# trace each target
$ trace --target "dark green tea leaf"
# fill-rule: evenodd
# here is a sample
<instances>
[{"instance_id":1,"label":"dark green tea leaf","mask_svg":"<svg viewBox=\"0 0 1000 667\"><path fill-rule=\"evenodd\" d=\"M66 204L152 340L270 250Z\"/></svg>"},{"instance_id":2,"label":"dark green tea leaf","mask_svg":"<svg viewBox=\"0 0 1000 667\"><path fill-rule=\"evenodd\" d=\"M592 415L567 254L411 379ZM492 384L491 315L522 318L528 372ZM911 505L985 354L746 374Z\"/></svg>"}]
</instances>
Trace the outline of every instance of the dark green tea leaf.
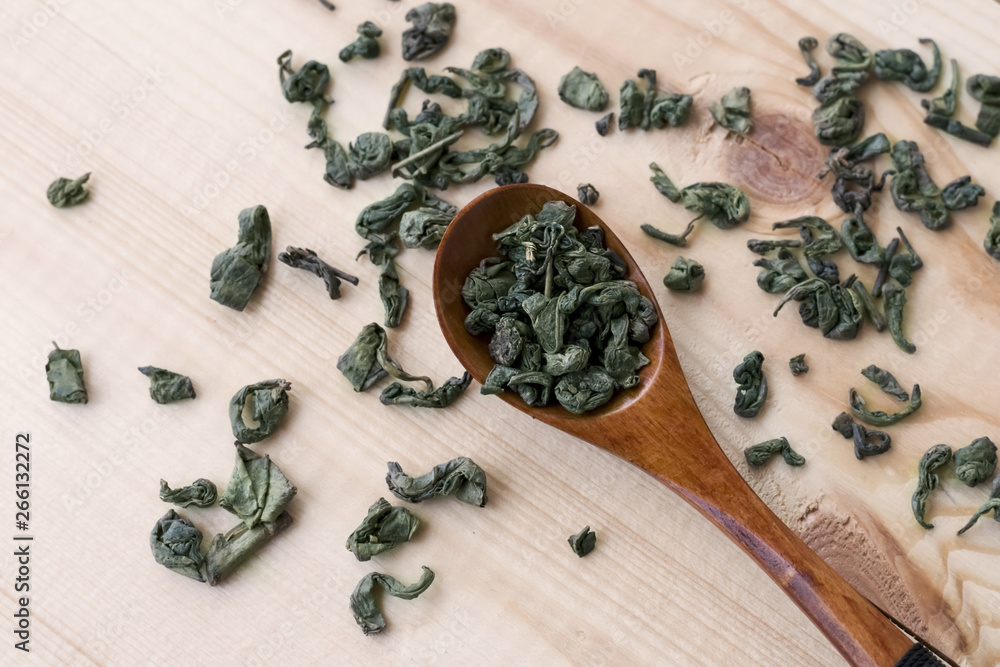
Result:
<instances>
[{"instance_id":1,"label":"dark green tea leaf","mask_svg":"<svg viewBox=\"0 0 1000 667\"><path fill-rule=\"evenodd\" d=\"M366 517L347 539L346 548L352 552L359 561L368 561L372 557L393 548L399 544L410 540L419 526L420 520L406 508L391 506L384 498L380 498L369 509Z\"/></svg>"},{"instance_id":2,"label":"dark green tea leaf","mask_svg":"<svg viewBox=\"0 0 1000 667\"><path fill-rule=\"evenodd\" d=\"M890 426L897 423L918 410L922 404L922 399L919 385L915 384L912 390L909 404L900 412L889 414L882 411L869 411L866 407L866 400L853 388L849 389L848 404L854 417L870 425L881 427Z\"/></svg>"},{"instance_id":3,"label":"dark green tea leaf","mask_svg":"<svg viewBox=\"0 0 1000 667\"><path fill-rule=\"evenodd\" d=\"M951 448L945 444L939 444L930 448L922 457L918 466L917 485L911 500L911 505L914 516L919 525L926 529L933 529L933 524L926 523L925 518L926 502L929 495L940 484L940 478L934 471L948 463L951 458L952 452Z\"/></svg>"},{"instance_id":4,"label":"dark green tea leaf","mask_svg":"<svg viewBox=\"0 0 1000 667\"><path fill-rule=\"evenodd\" d=\"M609 101L608 92L595 74L583 71L578 66L561 78L558 88L558 93L561 100L572 107L589 111L602 111L606 108Z\"/></svg>"},{"instance_id":5,"label":"dark green tea leaf","mask_svg":"<svg viewBox=\"0 0 1000 667\"><path fill-rule=\"evenodd\" d=\"M904 289L893 283L889 283L883 288L885 312L889 332L899 348L906 352L911 354L915 352L916 348L911 342L907 340L903 332L903 309L907 301Z\"/></svg>"},{"instance_id":6,"label":"dark green tea leaf","mask_svg":"<svg viewBox=\"0 0 1000 667\"><path fill-rule=\"evenodd\" d=\"M969 521L957 534L961 535L975 525L980 517L994 510L993 518L1000 523L1000 491L1000 476L996 476L991 485L990 494L989 498L985 504L979 508Z\"/></svg>"},{"instance_id":7,"label":"dark green tea leaf","mask_svg":"<svg viewBox=\"0 0 1000 667\"><path fill-rule=\"evenodd\" d=\"M750 102L751 94L749 89L745 87L734 87L722 97L721 101L710 105L709 109L712 116L719 125L727 130L741 134L747 134L752 128L752 122L750 118Z\"/></svg>"},{"instance_id":8,"label":"dark green tea leaf","mask_svg":"<svg viewBox=\"0 0 1000 667\"><path fill-rule=\"evenodd\" d=\"M955 474L966 486L973 487L991 477L995 471L997 463L997 448L988 436L975 439L969 446L956 450L954 456Z\"/></svg>"},{"instance_id":9,"label":"dark green tea leaf","mask_svg":"<svg viewBox=\"0 0 1000 667\"><path fill-rule=\"evenodd\" d=\"M180 517L172 508L156 523L150 535L150 546L156 562L183 575L201 582L205 582L205 557L201 552L202 534L189 520Z\"/></svg>"},{"instance_id":10,"label":"dark green tea leaf","mask_svg":"<svg viewBox=\"0 0 1000 667\"><path fill-rule=\"evenodd\" d=\"M995 259L1000 260L1000 200L994 204L992 211L992 215L989 220L990 228L987 233L984 240L984 248L989 255Z\"/></svg>"},{"instance_id":11,"label":"dark green tea leaf","mask_svg":"<svg viewBox=\"0 0 1000 667\"><path fill-rule=\"evenodd\" d=\"M389 575L376 572L369 573L362 578L351 595L350 600L350 606L353 616L365 635L380 633L385 627L386 621L373 596L375 586L378 585L386 593L394 597L406 600L414 599L426 590L434 580L434 572L426 567L422 567L422 574L418 581L408 587Z\"/></svg>"},{"instance_id":12,"label":"dark green tea leaf","mask_svg":"<svg viewBox=\"0 0 1000 667\"><path fill-rule=\"evenodd\" d=\"M210 274L210 298L235 310L242 311L248 303L268 266L271 247L271 226L267 210L262 204L242 210L239 215L239 232L237 244L216 256L213 261Z\"/></svg>"},{"instance_id":13,"label":"dark green tea leaf","mask_svg":"<svg viewBox=\"0 0 1000 667\"><path fill-rule=\"evenodd\" d=\"M440 408L449 407L465 390L473 379L467 371L461 378L453 377L449 379L436 389L432 391L421 391L406 387L397 382L391 384L383 390L379 398L380 402L385 405L409 405L413 407L432 408Z\"/></svg>"},{"instance_id":14,"label":"dark green tea leaf","mask_svg":"<svg viewBox=\"0 0 1000 667\"><path fill-rule=\"evenodd\" d=\"M336 268L328 264L317 256L315 252L306 248L298 248L289 245L285 251L277 255L280 262L292 267L308 271L323 279L329 296L334 300L339 299L341 295L340 291L341 279L355 285L359 284L358 278Z\"/></svg>"},{"instance_id":15,"label":"dark green tea leaf","mask_svg":"<svg viewBox=\"0 0 1000 667\"><path fill-rule=\"evenodd\" d=\"M159 496L161 500L183 508L192 505L199 507L208 507L214 504L217 498L217 489L214 483L201 477L189 486L176 489L171 489L166 481L161 478Z\"/></svg>"},{"instance_id":16,"label":"dark green tea leaf","mask_svg":"<svg viewBox=\"0 0 1000 667\"><path fill-rule=\"evenodd\" d=\"M911 396L900 385L894 376L889 372L874 365L870 365L861 371L862 375L879 386L882 391L894 397L901 402L908 402Z\"/></svg>"},{"instance_id":17,"label":"dark green tea leaf","mask_svg":"<svg viewBox=\"0 0 1000 667\"><path fill-rule=\"evenodd\" d=\"M229 414L233 433L238 443L256 443L271 435L280 425L288 411L288 392L292 384L283 379L273 379L245 386L236 393L230 401Z\"/></svg>"},{"instance_id":18,"label":"dark green tea leaf","mask_svg":"<svg viewBox=\"0 0 1000 667\"><path fill-rule=\"evenodd\" d=\"M798 376L808 372L809 368L805 361L805 354L803 353L791 358L789 362L790 369L793 376Z\"/></svg>"},{"instance_id":19,"label":"dark green tea leaf","mask_svg":"<svg viewBox=\"0 0 1000 667\"><path fill-rule=\"evenodd\" d=\"M799 40L798 45L802 56L810 70L809 74L804 77L800 77L795 80L798 85L812 87L820 80L821 74L821 70L812 53L818 46L818 41L812 37L806 36Z\"/></svg>"},{"instance_id":20,"label":"dark green tea leaf","mask_svg":"<svg viewBox=\"0 0 1000 667\"><path fill-rule=\"evenodd\" d=\"M596 188L592 185L588 183L582 183L578 185L577 192L577 199L585 205L592 206L597 202L600 195Z\"/></svg>"},{"instance_id":21,"label":"dark green tea leaf","mask_svg":"<svg viewBox=\"0 0 1000 667\"><path fill-rule=\"evenodd\" d=\"M357 56L367 59L372 59L378 57L380 53L380 44L376 38L382 35L382 31L377 25L370 21L367 21L358 25L357 29L358 37L355 41L341 50L339 54L340 60L345 63Z\"/></svg>"},{"instance_id":22,"label":"dark green tea leaf","mask_svg":"<svg viewBox=\"0 0 1000 667\"><path fill-rule=\"evenodd\" d=\"M261 456L239 443L236 443L236 454L234 467L227 488L219 500L220 506L234 514L250 529L260 523L271 523L276 521L297 491L296 487L290 483L277 465L273 463L267 455Z\"/></svg>"},{"instance_id":23,"label":"dark green tea leaf","mask_svg":"<svg viewBox=\"0 0 1000 667\"><path fill-rule=\"evenodd\" d=\"M926 92L930 90L937 84L942 68L942 61L939 49L934 41L928 38L922 38L918 40L922 44L930 44L933 50L933 64L929 71L920 56L910 49L886 50L880 50L875 53L874 68L874 75L883 80L904 82L910 89L919 92Z\"/></svg>"},{"instance_id":24,"label":"dark green tea leaf","mask_svg":"<svg viewBox=\"0 0 1000 667\"><path fill-rule=\"evenodd\" d=\"M698 262L679 256L675 261L663 280L664 285L672 291L689 292L695 291L699 288L705 277L704 268Z\"/></svg>"},{"instance_id":25,"label":"dark green tea leaf","mask_svg":"<svg viewBox=\"0 0 1000 667\"><path fill-rule=\"evenodd\" d=\"M47 190L47 197L50 204L58 209L77 205L86 200L89 195L89 189L83 186L89 179L91 173L89 172L74 180L61 177L52 182Z\"/></svg>"},{"instance_id":26,"label":"dark green tea leaf","mask_svg":"<svg viewBox=\"0 0 1000 667\"><path fill-rule=\"evenodd\" d=\"M225 534L216 534L206 557L207 567L207 580L210 585L214 586L229 575L275 536L290 525L294 519L286 512L282 512L272 521L259 523L249 528L246 523L241 522Z\"/></svg>"},{"instance_id":27,"label":"dark green tea leaf","mask_svg":"<svg viewBox=\"0 0 1000 667\"><path fill-rule=\"evenodd\" d=\"M590 530L590 525L586 526L578 533L569 537L568 542L574 553L579 557L585 556L591 552L596 545L596 533Z\"/></svg>"},{"instance_id":28,"label":"dark green tea leaf","mask_svg":"<svg viewBox=\"0 0 1000 667\"><path fill-rule=\"evenodd\" d=\"M55 349L49 352L46 367L46 375L50 391L50 400L65 403L88 403L88 396L84 381L84 374L79 350L61 349L53 342Z\"/></svg>"},{"instance_id":29,"label":"dark green tea leaf","mask_svg":"<svg viewBox=\"0 0 1000 667\"><path fill-rule=\"evenodd\" d=\"M195 394L190 377L166 370L150 366L138 368L139 372L150 378L151 383L149 391L152 399L158 403L165 404L185 399L195 399Z\"/></svg>"},{"instance_id":30,"label":"dark green tea leaf","mask_svg":"<svg viewBox=\"0 0 1000 667\"><path fill-rule=\"evenodd\" d=\"M759 351L754 351L745 356L744 360L734 369L733 376L738 386L734 410L738 416L750 418L757 416L761 410L767 397L767 382L762 368L764 357Z\"/></svg>"},{"instance_id":31,"label":"dark green tea leaf","mask_svg":"<svg viewBox=\"0 0 1000 667\"><path fill-rule=\"evenodd\" d=\"M786 438L780 437L747 448L744 452L747 463L754 468L764 465L774 456L780 454L788 465L797 467L805 464L805 459L791 448Z\"/></svg>"},{"instance_id":32,"label":"dark green tea leaf","mask_svg":"<svg viewBox=\"0 0 1000 667\"><path fill-rule=\"evenodd\" d=\"M450 3L428 3L412 8L406 15L406 21L412 23L412 27L402 33L402 58L407 61L428 59L442 49L448 43L456 18L455 7Z\"/></svg>"},{"instance_id":33,"label":"dark green tea leaf","mask_svg":"<svg viewBox=\"0 0 1000 667\"><path fill-rule=\"evenodd\" d=\"M435 496L455 495L458 500L480 507L486 506L487 498L487 480L485 472L468 457L459 457L434 467L430 472L418 477L412 477L404 473L398 463L389 461L386 481L389 489L396 497L408 502L417 503Z\"/></svg>"}]
</instances>

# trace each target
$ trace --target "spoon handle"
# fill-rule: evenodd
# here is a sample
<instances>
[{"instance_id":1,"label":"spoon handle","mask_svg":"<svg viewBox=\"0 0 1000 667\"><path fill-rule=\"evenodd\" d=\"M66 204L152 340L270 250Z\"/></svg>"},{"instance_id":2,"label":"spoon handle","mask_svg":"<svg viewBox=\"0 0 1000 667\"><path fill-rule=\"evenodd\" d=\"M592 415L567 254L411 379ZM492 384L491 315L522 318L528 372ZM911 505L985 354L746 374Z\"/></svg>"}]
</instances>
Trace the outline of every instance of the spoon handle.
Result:
<instances>
[{"instance_id":1,"label":"spoon handle","mask_svg":"<svg viewBox=\"0 0 1000 667\"><path fill-rule=\"evenodd\" d=\"M912 648L912 642L892 622L855 590L831 567L778 518L754 492L718 446L704 422L697 419L667 427L659 422L662 418L654 416L648 419L623 419L617 428L603 432L578 433L581 437L630 461L660 480L711 520L756 561L817 626L851 665L871 667L892 667Z\"/></svg>"}]
</instances>

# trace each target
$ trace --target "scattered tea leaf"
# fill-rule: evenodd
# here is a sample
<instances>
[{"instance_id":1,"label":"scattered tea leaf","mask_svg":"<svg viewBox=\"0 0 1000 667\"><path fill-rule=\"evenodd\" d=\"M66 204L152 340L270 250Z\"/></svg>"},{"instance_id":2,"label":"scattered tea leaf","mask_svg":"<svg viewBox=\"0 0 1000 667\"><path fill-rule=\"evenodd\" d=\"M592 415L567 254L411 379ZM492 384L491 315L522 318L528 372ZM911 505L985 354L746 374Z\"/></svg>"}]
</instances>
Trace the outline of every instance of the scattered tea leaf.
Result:
<instances>
[{"instance_id":1,"label":"scattered tea leaf","mask_svg":"<svg viewBox=\"0 0 1000 667\"><path fill-rule=\"evenodd\" d=\"M812 87L820 80L821 74L821 70L812 53L818 46L818 41L812 37L806 36L799 40L798 45L802 56L810 70L809 74L804 77L800 77L795 80L798 85Z\"/></svg>"},{"instance_id":2,"label":"scattered tea leaf","mask_svg":"<svg viewBox=\"0 0 1000 667\"><path fill-rule=\"evenodd\" d=\"M866 407L866 400L853 388L849 389L848 402L851 412L855 418L873 426L883 427L895 424L918 410L922 404L922 399L919 385L915 384L912 390L909 404L900 412L889 414L882 411L869 411Z\"/></svg>"},{"instance_id":3,"label":"scattered tea leaf","mask_svg":"<svg viewBox=\"0 0 1000 667\"><path fill-rule=\"evenodd\" d=\"M176 489L171 489L166 481L161 479L159 495L161 500L183 508L192 505L203 508L213 505L217 498L217 487L209 480L200 478L188 486Z\"/></svg>"},{"instance_id":4,"label":"scattered tea leaf","mask_svg":"<svg viewBox=\"0 0 1000 667\"><path fill-rule=\"evenodd\" d=\"M841 232L844 244L854 260L863 263L881 265L885 259L885 249L881 247L872 231L865 221L863 215L863 209L859 206L853 215L846 218L842 223Z\"/></svg>"},{"instance_id":5,"label":"scattered tea leaf","mask_svg":"<svg viewBox=\"0 0 1000 667\"><path fill-rule=\"evenodd\" d=\"M579 557L585 556L591 552L596 545L596 533L590 530L590 525L586 526L578 533L569 537L568 542L574 553Z\"/></svg>"},{"instance_id":6,"label":"scattered tea leaf","mask_svg":"<svg viewBox=\"0 0 1000 667\"><path fill-rule=\"evenodd\" d=\"M849 439L853 437L853 431L855 423L848 413L842 411L834 420L832 424L832 428L839 433L846 439Z\"/></svg>"},{"instance_id":7,"label":"scattered tea leaf","mask_svg":"<svg viewBox=\"0 0 1000 667\"><path fill-rule=\"evenodd\" d=\"M210 298L224 305L239 311L244 310L268 267L271 247L271 225L267 210L262 204L254 207L244 209L239 214L239 232L237 244L216 256L213 261L210 274Z\"/></svg>"},{"instance_id":8,"label":"scattered tea leaf","mask_svg":"<svg viewBox=\"0 0 1000 667\"><path fill-rule=\"evenodd\" d=\"M369 508L366 517L347 539L346 548L354 554L358 561L368 561L371 557L391 549L399 544L410 540L419 526L420 520L407 509L402 507L394 507L382 497Z\"/></svg>"},{"instance_id":9,"label":"scattered tea leaf","mask_svg":"<svg viewBox=\"0 0 1000 667\"><path fill-rule=\"evenodd\" d=\"M427 391L420 391L404 386L397 382L392 383L383 390L379 398L380 402L385 405L409 405L414 407L431 408L441 408L448 407L466 390L473 377L466 371L461 378L455 377L450 378L435 390Z\"/></svg>"},{"instance_id":10,"label":"scattered tea leaf","mask_svg":"<svg viewBox=\"0 0 1000 667\"><path fill-rule=\"evenodd\" d=\"M171 570L200 582L205 582L205 557L201 552L202 534L189 520L181 517L172 508L156 523L150 535L150 545L155 561Z\"/></svg>"},{"instance_id":11,"label":"scattered tea leaf","mask_svg":"<svg viewBox=\"0 0 1000 667\"><path fill-rule=\"evenodd\" d=\"M798 376L808 372L809 368L805 361L805 353L792 357L789 361L790 370L793 376Z\"/></svg>"},{"instance_id":12,"label":"scattered tea leaf","mask_svg":"<svg viewBox=\"0 0 1000 667\"><path fill-rule=\"evenodd\" d=\"M911 354L915 352L916 348L911 342L907 340L903 332L903 309L907 301L904 289L893 283L889 283L883 288L886 320L888 328L893 339L899 348L906 352Z\"/></svg>"},{"instance_id":13,"label":"scattered tea leaf","mask_svg":"<svg viewBox=\"0 0 1000 667\"><path fill-rule=\"evenodd\" d=\"M990 137L996 137L1000 132L1000 77L978 74L969 78L967 82L967 90L972 97L982 103L976 122L976 127Z\"/></svg>"},{"instance_id":14,"label":"scattered tea leaf","mask_svg":"<svg viewBox=\"0 0 1000 667\"><path fill-rule=\"evenodd\" d=\"M921 100L921 105L927 112L927 116L951 117L955 112L957 104L957 97L960 85L960 78L957 60L951 59L951 69L952 75L951 84L942 96L930 100L924 99Z\"/></svg>"},{"instance_id":15,"label":"scattered tea leaf","mask_svg":"<svg viewBox=\"0 0 1000 667\"><path fill-rule=\"evenodd\" d=\"M614 114L613 112L603 117L597 121L596 120L595 126L597 133L601 136L606 136L610 129Z\"/></svg>"},{"instance_id":16,"label":"scattered tea leaf","mask_svg":"<svg viewBox=\"0 0 1000 667\"><path fill-rule=\"evenodd\" d=\"M722 97L721 101L710 105L709 109L712 116L719 125L727 130L741 134L746 134L751 130L753 125L750 119L750 102L751 94L749 89L745 87L734 87Z\"/></svg>"},{"instance_id":17,"label":"scattered tea leaf","mask_svg":"<svg viewBox=\"0 0 1000 667\"><path fill-rule=\"evenodd\" d=\"M434 572L426 567L422 567L422 574L417 582L408 587L389 575L376 572L369 573L360 580L350 597L350 607L356 621L365 635L380 633L386 626L385 618L376 603L373 595L375 586L380 586L384 592L394 597L406 600L412 600L427 590L434 579Z\"/></svg>"},{"instance_id":18,"label":"scattered tea leaf","mask_svg":"<svg viewBox=\"0 0 1000 667\"><path fill-rule=\"evenodd\" d=\"M970 445L955 451L954 458L955 474L966 486L973 487L989 478L994 474L997 464L997 448L988 436L975 439Z\"/></svg>"},{"instance_id":19,"label":"scattered tea leaf","mask_svg":"<svg viewBox=\"0 0 1000 667\"><path fill-rule=\"evenodd\" d=\"M774 312L774 317L789 300L801 301L800 310L804 323L819 328L823 336L835 340L850 340L856 337L862 323L862 314L859 310L851 291L840 284L832 284L820 278L813 278L800 283L790 288L782 298Z\"/></svg>"},{"instance_id":20,"label":"scattered tea leaf","mask_svg":"<svg viewBox=\"0 0 1000 667\"><path fill-rule=\"evenodd\" d=\"M767 384L765 375L762 368L764 357L759 351L753 351L744 357L743 361L734 369L733 376L738 386L734 407L734 411L738 416L750 418L757 416L761 410L767 397Z\"/></svg>"},{"instance_id":21,"label":"scattered tea leaf","mask_svg":"<svg viewBox=\"0 0 1000 667\"><path fill-rule=\"evenodd\" d=\"M889 153L892 146L884 133L877 133L849 147L832 148L825 161L824 169L817 174L817 178L824 178L827 173L832 173L835 178L831 191L834 201L844 212L852 213L859 208L866 210L871 206L871 194L882 189L888 172L884 173L877 184L872 170L863 163L877 155Z\"/></svg>"},{"instance_id":22,"label":"scattered tea leaf","mask_svg":"<svg viewBox=\"0 0 1000 667\"><path fill-rule=\"evenodd\" d=\"M378 282L380 298L382 302L385 315L384 320L385 327L394 328L399 326L409 304L409 290L401 284L394 259L399 252L396 232L392 232L386 235L374 234L369 235L369 242L357 256L367 255L372 263L380 266L380 273Z\"/></svg>"},{"instance_id":23,"label":"scattered tea leaf","mask_svg":"<svg viewBox=\"0 0 1000 667\"><path fill-rule=\"evenodd\" d=\"M975 525L980 517L994 510L993 518L1000 523L1000 511L996 511L1000 508L1000 476L996 476L991 485L990 494L989 498L985 504L980 507L965 526L956 533L961 535Z\"/></svg>"},{"instance_id":24,"label":"scattered tea leaf","mask_svg":"<svg viewBox=\"0 0 1000 667\"><path fill-rule=\"evenodd\" d=\"M933 66L928 70L920 56L910 49L880 50L876 52L873 69L875 76L883 80L904 82L910 89L919 92L926 92L930 90L937 84L942 68L942 61L939 49L934 41L928 38L922 38L918 40L922 44L930 44L933 50Z\"/></svg>"},{"instance_id":25,"label":"scattered tea leaf","mask_svg":"<svg viewBox=\"0 0 1000 667\"><path fill-rule=\"evenodd\" d=\"M573 70L561 78L558 88L558 93L561 100L572 107L589 111L602 111L606 108L609 101L608 92L595 74L586 72L575 66Z\"/></svg>"},{"instance_id":26,"label":"scattered tea leaf","mask_svg":"<svg viewBox=\"0 0 1000 667\"><path fill-rule=\"evenodd\" d=\"M192 383L189 377L163 369L150 366L138 368L139 372L150 378L150 385L149 392L152 399L157 403L166 404L185 399L195 399L195 393Z\"/></svg>"},{"instance_id":27,"label":"scattered tea leaf","mask_svg":"<svg viewBox=\"0 0 1000 667\"><path fill-rule=\"evenodd\" d=\"M233 433L238 443L256 443L271 435L280 425L288 411L288 392L292 384L283 379L272 379L245 386L236 393L230 401L229 414Z\"/></svg>"},{"instance_id":28,"label":"scattered tea leaf","mask_svg":"<svg viewBox=\"0 0 1000 667\"><path fill-rule=\"evenodd\" d=\"M751 239L747 241L747 248L756 254L765 255L771 251L790 248L797 248L802 246L802 242L797 240L771 240Z\"/></svg>"},{"instance_id":29,"label":"scattered tea leaf","mask_svg":"<svg viewBox=\"0 0 1000 667\"><path fill-rule=\"evenodd\" d=\"M89 189L83 186L89 179L91 173L89 172L76 179L59 178L49 185L47 192L47 197L50 204L58 209L77 205L85 201L89 195Z\"/></svg>"},{"instance_id":30,"label":"scattered tea leaf","mask_svg":"<svg viewBox=\"0 0 1000 667\"><path fill-rule=\"evenodd\" d=\"M870 365L861 371L862 375L879 386L882 391L894 397L901 402L908 402L911 396L902 388L894 376L889 372L874 365Z\"/></svg>"},{"instance_id":31,"label":"scattered tea leaf","mask_svg":"<svg viewBox=\"0 0 1000 667\"><path fill-rule=\"evenodd\" d=\"M653 173L650 179L656 189L671 201L677 204L681 199L681 193L661 168L653 161L649 166Z\"/></svg>"},{"instance_id":32,"label":"scattered tea leaf","mask_svg":"<svg viewBox=\"0 0 1000 667\"><path fill-rule=\"evenodd\" d=\"M364 180L382 172L388 168L392 160L393 146L392 142L388 135L380 132L367 132L358 136L355 143L349 143L347 158L347 167L353 177Z\"/></svg>"},{"instance_id":33,"label":"scattered tea leaf","mask_svg":"<svg viewBox=\"0 0 1000 667\"><path fill-rule=\"evenodd\" d=\"M808 280L808 276L794 255L785 248L781 248L776 259L762 258L754 261L753 265L762 268L757 277L757 285L767 293L786 293L798 284Z\"/></svg>"},{"instance_id":34,"label":"scattered tea leaf","mask_svg":"<svg viewBox=\"0 0 1000 667\"><path fill-rule=\"evenodd\" d=\"M600 195L594 186L588 183L582 183L578 185L577 192L577 199L586 206L593 206L597 202Z\"/></svg>"},{"instance_id":35,"label":"scattered tea leaf","mask_svg":"<svg viewBox=\"0 0 1000 667\"><path fill-rule=\"evenodd\" d=\"M646 80L646 93L640 92L634 80L626 80L620 90L620 99L621 105L618 124L619 130L624 130L630 127L639 127L645 131L653 127L659 129L667 125L674 127L680 126L686 121L693 103L693 96L673 93L661 93L657 91L656 70L642 69L637 72L637 77Z\"/></svg>"},{"instance_id":36,"label":"scattered tea leaf","mask_svg":"<svg viewBox=\"0 0 1000 667\"><path fill-rule=\"evenodd\" d=\"M881 332L886 329L887 323L881 309L875 302L871 293L870 294L862 281L857 280L852 284L851 288L857 310L864 316L871 320L877 331Z\"/></svg>"},{"instance_id":37,"label":"scattered tea leaf","mask_svg":"<svg viewBox=\"0 0 1000 667\"><path fill-rule=\"evenodd\" d=\"M389 461L386 481L389 489L396 497L408 502L417 503L435 496L455 495L458 500L480 507L486 506L487 498L487 480L485 472L468 457L459 457L445 463L437 465L429 472L419 477L412 477L404 473L398 463Z\"/></svg>"},{"instance_id":38,"label":"scattered tea leaf","mask_svg":"<svg viewBox=\"0 0 1000 667\"><path fill-rule=\"evenodd\" d=\"M377 25L370 21L366 21L358 25L357 29L358 37L355 41L342 49L339 54L339 59L343 62L348 62L357 56L367 59L372 59L380 56L380 44L376 38L382 35L382 31Z\"/></svg>"},{"instance_id":39,"label":"scattered tea leaf","mask_svg":"<svg viewBox=\"0 0 1000 667\"><path fill-rule=\"evenodd\" d=\"M340 291L341 279L354 285L358 285L359 279L328 264L317 256L315 252L307 248L297 248L289 245L285 251L278 255L279 261L291 267L309 271L323 279L330 298L334 300L339 299L341 295Z\"/></svg>"},{"instance_id":40,"label":"scattered tea leaf","mask_svg":"<svg viewBox=\"0 0 1000 667\"><path fill-rule=\"evenodd\" d=\"M427 2L408 11L405 18L407 22L412 23L412 27L402 33L402 58L407 61L427 59L439 52L448 43L456 18L455 7L450 3L435 3Z\"/></svg>"},{"instance_id":41,"label":"scattered tea leaf","mask_svg":"<svg viewBox=\"0 0 1000 667\"><path fill-rule=\"evenodd\" d=\"M695 291L699 288L705 277L704 268L698 262L679 256L675 261L663 280L664 285L672 291L689 292Z\"/></svg>"},{"instance_id":42,"label":"scattered tea leaf","mask_svg":"<svg viewBox=\"0 0 1000 667\"><path fill-rule=\"evenodd\" d=\"M747 463L754 468L764 465L774 456L780 454L788 465L797 467L805 464L805 459L792 449L785 437L780 437L747 448L744 452Z\"/></svg>"},{"instance_id":43,"label":"scattered tea leaf","mask_svg":"<svg viewBox=\"0 0 1000 667\"><path fill-rule=\"evenodd\" d=\"M939 444L932 447L924 454L919 463L918 467L917 484L911 500L911 505L914 516L919 525L926 529L933 529L933 524L926 523L925 518L926 502L930 493L940 484L940 478L934 471L948 463L951 458L952 452L951 448L945 444Z\"/></svg>"},{"instance_id":44,"label":"scattered tea leaf","mask_svg":"<svg viewBox=\"0 0 1000 667\"><path fill-rule=\"evenodd\" d=\"M220 506L236 515L249 529L260 523L271 523L277 520L297 491L275 463L267 455L261 456L237 442L234 467L227 487L219 500Z\"/></svg>"},{"instance_id":45,"label":"scattered tea leaf","mask_svg":"<svg viewBox=\"0 0 1000 667\"><path fill-rule=\"evenodd\" d=\"M210 585L214 586L229 575L277 534L289 526L293 520L286 510L269 522L261 522L249 528L243 521L224 534L216 534L206 557L207 567L207 580Z\"/></svg>"},{"instance_id":46,"label":"scattered tea leaf","mask_svg":"<svg viewBox=\"0 0 1000 667\"><path fill-rule=\"evenodd\" d=\"M995 259L1000 260L1000 200L994 204L992 211L992 215L989 220L990 228L987 233L984 240L984 248L989 255Z\"/></svg>"},{"instance_id":47,"label":"scattered tea leaf","mask_svg":"<svg viewBox=\"0 0 1000 667\"><path fill-rule=\"evenodd\" d=\"M84 382L84 374L79 350L67 349L62 349L53 341L54 349L49 352L46 367L46 375L50 391L50 400L65 403L88 403L88 394Z\"/></svg>"},{"instance_id":48,"label":"scattered tea leaf","mask_svg":"<svg viewBox=\"0 0 1000 667\"><path fill-rule=\"evenodd\" d=\"M889 435L883 431L871 430L866 429L862 424L854 423L852 427L852 436L854 444L854 452L857 459L862 460L868 456L873 456L882 454L888 451L891 446L891 439Z\"/></svg>"}]
</instances>

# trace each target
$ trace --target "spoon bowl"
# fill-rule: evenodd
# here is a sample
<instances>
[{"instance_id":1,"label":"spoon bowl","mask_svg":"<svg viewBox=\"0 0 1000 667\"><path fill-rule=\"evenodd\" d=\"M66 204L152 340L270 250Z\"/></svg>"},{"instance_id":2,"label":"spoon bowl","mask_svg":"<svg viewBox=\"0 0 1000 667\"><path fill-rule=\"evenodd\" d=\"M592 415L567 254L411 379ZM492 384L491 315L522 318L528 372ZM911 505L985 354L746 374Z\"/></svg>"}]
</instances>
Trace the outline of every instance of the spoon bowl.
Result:
<instances>
[{"instance_id":1,"label":"spoon bowl","mask_svg":"<svg viewBox=\"0 0 1000 667\"><path fill-rule=\"evenodd\" d=\"M651 362L639 372L641 383L635 388L619 391L606 405L577 416L557 404L531 408L509 390L498 395L503 401L539 420L607 450L635 464L671 488L722 529L771 576L851 664L891 667L908 652L928 653L921 645L916 645L807 546L771 512L746 483L711 434L691 394L653 291L623 244L598 216L572 197L543 185L523 184L500 187L480 195L458 213L441 240L435 262L433 280L435 306L443 334L458 360L480 384L494 365L488 350L489 335L472 336L463 325L470 310L460 294L467 275L484 259L498 254L493 236L529 214L537 213L545 202L558 200L577 207L575 223L580 230L597 225L604 233L605 246L619 255L628 265L626 279L635 282L640 292L654 303L659 320L646 344L639 348Z\"/></svg>"}]
</instances>

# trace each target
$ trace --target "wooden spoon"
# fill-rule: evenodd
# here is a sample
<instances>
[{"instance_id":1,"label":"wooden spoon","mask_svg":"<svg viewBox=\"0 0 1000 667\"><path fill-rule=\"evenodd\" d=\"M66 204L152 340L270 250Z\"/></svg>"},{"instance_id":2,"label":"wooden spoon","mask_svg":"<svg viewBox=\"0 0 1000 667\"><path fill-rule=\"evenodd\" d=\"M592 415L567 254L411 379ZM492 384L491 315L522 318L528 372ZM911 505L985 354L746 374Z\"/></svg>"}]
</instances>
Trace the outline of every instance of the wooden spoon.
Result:
<instances>
[{"instance_id":1,"label":"wooden spoon","mask_svg":"<svg viewBox=\"0 0 1000 667\"><path fill-rule=\"evenodd\" d=\"M892 667L913 647L914 652L924 652L809 548L757 497L718 445L702 417L688 387L668 331L658 306L659 321L649 342L640 349L652 362L640 372L641 383L637 388L621 391L604 407L576 416L558 405L530 408L511 392L500 393L501 400L539 420L611 452L645 470L680 495L723 530L770 575L852 665ZM559 200L577 207L575 224L581 229L596 225L604 231L606 246L628 262L627 279L636 283L640 292L656 303L652 289L619 239L594 213L573 198L545 186L526 184L496 188L476 198L455 217L440 243L434 268L433 287L436 310L443 333L457 358L480 384L494 365L488 351L489 336L472 337L463 325L469 311L460 294L467 275L485 258L498 255L493 235L530 213L537 213L546 201Z\"/></svg>"}]
</instances>

